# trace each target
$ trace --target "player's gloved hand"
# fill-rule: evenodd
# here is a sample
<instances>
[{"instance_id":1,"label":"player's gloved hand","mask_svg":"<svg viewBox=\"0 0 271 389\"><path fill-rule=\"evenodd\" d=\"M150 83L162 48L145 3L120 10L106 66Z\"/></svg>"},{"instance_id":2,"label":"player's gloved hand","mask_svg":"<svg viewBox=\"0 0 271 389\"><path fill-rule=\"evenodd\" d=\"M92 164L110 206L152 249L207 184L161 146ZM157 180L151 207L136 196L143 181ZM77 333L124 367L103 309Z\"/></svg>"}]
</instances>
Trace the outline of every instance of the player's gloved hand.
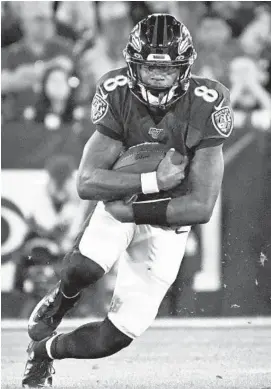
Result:
<instances>
[{"instance_id":1,"label":"player's gloved hand","mask_svg":"<svg viewBox=\"0 0 271 389\"><path fill-rule=\"evenodd\" d=\"M159 190L167 190L171 189L175 187L181 183L185 176L185 169L188 162L188 158L184 155L183 160L179 165L173 164L172 159L175 149L171 148L166 154L162 161L160 163L157 169L157 181Z\"/></svg>"}]
</instances>

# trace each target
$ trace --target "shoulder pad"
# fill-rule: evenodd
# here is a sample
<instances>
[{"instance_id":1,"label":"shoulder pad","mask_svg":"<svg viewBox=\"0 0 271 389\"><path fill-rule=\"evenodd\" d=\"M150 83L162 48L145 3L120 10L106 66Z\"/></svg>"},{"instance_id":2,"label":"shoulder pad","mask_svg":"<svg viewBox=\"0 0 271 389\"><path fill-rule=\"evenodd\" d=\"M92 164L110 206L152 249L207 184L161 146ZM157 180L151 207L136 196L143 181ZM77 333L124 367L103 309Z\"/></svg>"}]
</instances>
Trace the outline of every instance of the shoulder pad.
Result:
<instances>
[{"instance_id":1,"label":"shoulder pad","mask_svg":"<svg viewBox=\"0 0 271 389\"><path fill-rule=\"evenodd\" d=\"M110 92L113 91L119 86L125 85L128 83L127 72L127 67L116 69L110 71L106 73L98 80L97 85L97 91L101 86L106 92Z\"/></svg>"},{"instance_id":2,"label":"shoulder pad","mask_svg":"<svg viewBox=\"0 0 271 389\"><path fill-rule=\"evenodd\" d=\"M190 87L191 89L197 97L202 97L204 101L208 103L213 103L211 102L217 103L217 99L219 102L223 96L228 97L229 95L229 91L227 87L226 87L221 83L219 81L201 77L196 76L192 76L191 79ZM214 93L211 92L214 91ZM203 92L206 91L205 93Z\"/></svg>"},{"instance_id":3,"label":"shoulder pad","mask_svg":"<svg viewBox=\"0 0 271 389\"><path fill-rule=\"evenodd\" d=\"M217 135L224 137L228 137L232 130L233 121L230 103L230 94L228 89L218 81L200 77L193 76L191 79L190 88L190 95L192 103L191 111L193 120L194 127L202 131L206 130L208 127L212 133L214 129Z\"/></svg>"},{"instance_id":4,"label":"shoulder pad","mask_svg":"<svg viewBox=\"0 0 271 389\"><path fill-rule=\"evenodd\" d=\"M110 128L114 127L116 132L120 132L119 126L117 118L121 118L121 113L123 108L128 86L127 67L119 69L113 70L103 75L97 84L96 91L92 102L91 115L92 120L94 124L101 124L106 127Z\"/></svg>"}]
</instances>

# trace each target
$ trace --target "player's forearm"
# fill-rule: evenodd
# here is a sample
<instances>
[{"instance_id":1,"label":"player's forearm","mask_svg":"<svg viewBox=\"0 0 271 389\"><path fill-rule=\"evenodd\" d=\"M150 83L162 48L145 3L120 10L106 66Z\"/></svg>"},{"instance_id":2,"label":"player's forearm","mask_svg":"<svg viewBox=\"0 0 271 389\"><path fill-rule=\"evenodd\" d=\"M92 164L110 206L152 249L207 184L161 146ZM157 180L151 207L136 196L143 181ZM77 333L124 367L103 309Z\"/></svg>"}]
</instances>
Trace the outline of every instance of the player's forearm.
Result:
<instances>
[{"instance_id":1,"label":"player's forearm","mask_svg":"<svg viewBox=\"0 0 271 389\"><path fill-rule=\"evenodd\" d=\"M117 211L117 219L123 222L134 222L137 224L147 224L161 226L179 227L184 226L207 223L211 217L213 206L209 200L205 202L196 198L192 195L188 195L177 199L161 199L155 200L134 202L130 210L128 205L125 210L112 209L112 206L107 207L114 217Z\"/></svg>"},{"instance_id":2,"label":"player's forearm","mask_svg":"<svg viewBox=\"0 0 271 389\"><path fill-rule=\"evenodd\" d=\"M180 198L176 198L171 200L168 205L166 213L167 223L172 226L180 226L200 224L206 223L209 221L212 214L212 206L207 203L194 198L189 195Z\"/></svg>"},{"instance_id":3,"label":"player's forearm","mask_svg":"<svg viewBox=\"0 0 271 389\"><path fill-rule=\"evenodd\" d=\"M92 173L86 175L82 174L78 177L77 184L77 188L79 196L83 199L88 200L113 200L122 199L127 196L131 196L141 192L141 178L140 174L124 173L101 169L96 169Z\"/></svg>"}]
</instances>

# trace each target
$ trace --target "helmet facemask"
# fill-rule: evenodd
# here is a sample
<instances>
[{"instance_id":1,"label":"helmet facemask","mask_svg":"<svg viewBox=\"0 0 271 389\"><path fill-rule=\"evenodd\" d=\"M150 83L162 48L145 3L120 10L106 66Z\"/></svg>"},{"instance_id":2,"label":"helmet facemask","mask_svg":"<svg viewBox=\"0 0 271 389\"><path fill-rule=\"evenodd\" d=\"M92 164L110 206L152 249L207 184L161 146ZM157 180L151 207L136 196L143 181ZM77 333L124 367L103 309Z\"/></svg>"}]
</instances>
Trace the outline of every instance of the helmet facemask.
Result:
<instances>
[{"instance_id":1,"label":"helmet facemask","mask_svg":"<svg viewBox=\"0 0 271 389\"><path fill-rule=\"evenodd\" d=\"M189 85L189 79L191 71L191 66L189 63L183 64L173 64L145 61L135 61L132 59L127 61L128 67L128 78L131 91L145 104L163 109L174 103L186 93ZM161 68L161 75L165 75L166 70L171 68L178 71L175 80L168 85L163 86L158 83L155 86L155 84L142 79L141 71L141 67L147 67L145 66L156 68L158 73Z\"/></svg>"}]
</instances>

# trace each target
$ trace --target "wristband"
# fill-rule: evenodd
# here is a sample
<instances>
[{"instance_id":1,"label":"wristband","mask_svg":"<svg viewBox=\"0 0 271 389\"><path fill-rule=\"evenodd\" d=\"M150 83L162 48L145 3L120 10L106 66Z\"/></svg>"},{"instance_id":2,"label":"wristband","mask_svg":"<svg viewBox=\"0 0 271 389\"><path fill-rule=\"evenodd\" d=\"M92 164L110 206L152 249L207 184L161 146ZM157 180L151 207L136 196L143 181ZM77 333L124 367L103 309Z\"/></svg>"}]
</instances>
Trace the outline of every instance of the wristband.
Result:
<instances>
[{"instance_id":1,"label":"wristband","mask_svg":"<svg viewBox=\"0 0 271 389\"><path fill-rule=\"evenodd\" d=\"M142 173L141 176L141 186L143 194L147 194L158 193L159 191L157 180L157 176L156 172L151 172L149 173Z\"/></svg>"},{"instance_id":2,"label":"wristband","mask_svg":"<svg viewBox=\"0 0 271 389\"><path fill-rule=\"evenodd\" d=\"M171 198L164 199L160 199L156 200L146 201L135 202L132 204L133 208L135 224L139 225L142 224L147 224L161 226L169 226L166 215L167 208Z\"/></svg>"}]
</instances>

